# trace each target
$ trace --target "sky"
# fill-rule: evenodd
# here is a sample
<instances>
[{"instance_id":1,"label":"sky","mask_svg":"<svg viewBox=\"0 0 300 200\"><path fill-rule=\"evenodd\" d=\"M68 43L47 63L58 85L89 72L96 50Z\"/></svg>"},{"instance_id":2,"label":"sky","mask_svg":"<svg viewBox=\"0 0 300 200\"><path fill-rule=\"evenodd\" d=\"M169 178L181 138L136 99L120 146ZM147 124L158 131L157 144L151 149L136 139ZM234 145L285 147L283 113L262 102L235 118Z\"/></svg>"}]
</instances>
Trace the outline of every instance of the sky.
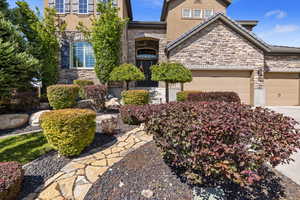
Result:
<instances>
[{"instance_id":1,"label":"sky","mask_svg":"<svg viewBox=\"0 0 300 200\"><path fill-rule=\"evenodd\" d=\"M240 20L259 20L259 23L253 32L269 44L300 47L300 0L233 0L233 2L228 9L228 16L233 19ZM141 21L159 21L162 7L163 0L132 0L134 20ZM26 0L33 8L38 7L42 10L43 8L43 0ZM9 4L14 7L16 0L8 0Z\"/></svg>"}]
</instances>

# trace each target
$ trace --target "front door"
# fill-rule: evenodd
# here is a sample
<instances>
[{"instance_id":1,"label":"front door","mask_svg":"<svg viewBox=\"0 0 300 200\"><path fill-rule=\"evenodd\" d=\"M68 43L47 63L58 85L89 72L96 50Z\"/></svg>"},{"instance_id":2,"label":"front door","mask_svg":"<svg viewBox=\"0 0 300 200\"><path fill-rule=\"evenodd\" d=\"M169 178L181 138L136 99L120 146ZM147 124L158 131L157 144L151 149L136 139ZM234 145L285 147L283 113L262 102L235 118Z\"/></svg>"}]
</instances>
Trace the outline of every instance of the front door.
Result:
<instances>
[{"instance_id":1,"label":"front door","mask_svg":"<svg viewBox=\"0 0 300 200\"><path fill-rule=\"evenodd\" d=\"M158 87L158 82L154 81L151 80L151 71L150 67L153 65L157 64L157 60L137 60L137 66L145 75L145 80L143 81L137 81L136 86L137 87Z\"/></svg>"}]
</instances>

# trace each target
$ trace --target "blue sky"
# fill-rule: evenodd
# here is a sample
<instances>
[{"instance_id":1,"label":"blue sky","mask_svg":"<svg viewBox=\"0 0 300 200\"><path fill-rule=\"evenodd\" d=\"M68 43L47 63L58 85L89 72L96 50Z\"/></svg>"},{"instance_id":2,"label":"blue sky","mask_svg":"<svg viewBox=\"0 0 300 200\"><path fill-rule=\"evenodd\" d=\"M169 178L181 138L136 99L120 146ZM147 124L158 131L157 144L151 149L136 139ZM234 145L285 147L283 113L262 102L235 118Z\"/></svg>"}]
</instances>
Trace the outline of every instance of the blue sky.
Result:
<instances>
[{"instance_id":1,"label":"blue sky","mask_svg":"<svg viewBox=\"0 0 300 200\"><path fill-rule=\"evenodd\" d=\"M232 5L228 9L228 16L234 19L245 20L259 20L260 22L254 31L258 36L270 44L294 46L300 47L300 0L233 0ZM160 17L161 9L163 0L131 0L133 6L134 20L158 21ZM33 7L43 8L43 0L26 0ZM16 0L8 0L8 1L12 7L14 5Z\"/></svg>"}]
</instances>

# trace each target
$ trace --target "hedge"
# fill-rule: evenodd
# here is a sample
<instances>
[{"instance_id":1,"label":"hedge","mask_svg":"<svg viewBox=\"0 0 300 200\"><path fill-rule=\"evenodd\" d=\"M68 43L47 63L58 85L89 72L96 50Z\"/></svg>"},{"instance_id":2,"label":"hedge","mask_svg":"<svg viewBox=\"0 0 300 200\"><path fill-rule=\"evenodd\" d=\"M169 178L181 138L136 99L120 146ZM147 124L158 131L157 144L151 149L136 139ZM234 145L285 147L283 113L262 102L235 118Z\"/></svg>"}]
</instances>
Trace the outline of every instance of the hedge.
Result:
<instances>
[{"instance_id":1,"label":"hedge","mask_svg":"<svg viewBox=\"0 0 300 200\"><path fill-rule=\"evenodd\" d=\"M180 91L182 92L178 92L176 95L176 99L178 102L182 102L186 101L189 94L194 93L202 93L199 91Z\"/></svg>"},{"instance_id":2,"label":"hedge","mask_svg":"<svg viewBox=\"0 0 300 200\"><path fill-rule=\"evenodd\" d=\"M78 85L52 85L47 88L47 95L49 102L50 106L55 109L60 109L71 108L75 106L76 104L76 100L77 100L79 96L79 92L80 88Z\"/></svg>"},{"instance_id":3,"label":"hedge","mask_svg":"<svg viewBox=\"0 0 300 200\"><path fill-rule=\"evenodd\" d=\"M21 189L24 173L23 169L21 164L17 162L3 162L1 163L0 164L0 199L3 200L12 200L17 199Z\"/></svg>"},{"instance_id":4,"label":"hedge","mask_svg":"<svg viewBox=\"0 0 300 200\"><path fill-rule=\"evenodd\" d=\"M124 102L125 105L144 105L149 103L150 99L149 91L143 90L128 90L130 91L126 91L122 92L122 98Z\"/></svg>"},{"instance_id":5,"label":"hedge","mask_svg":"<svg viewBox=\"0 0 300 200\"><path fill-rule=\"evenodd\" d=\"M49 144L55 149L62 155L68 156L79 155L84 149L86 147L91 144L94 139L95 134L96 130L96 124L95 120L96 118L96 114L93 110L77 109L64 109L62 110L57 110L49 112L42 114L41 119L41 126Z\"/></svg>"},{"instance_id":6,"label":"hedge","mask_svg":"<svg viewBox=\"0 0 300 200\"><path fill-rule=\"evenodd\" d=\"M79 96L81 99L85 99L86 98L85 96L85 92L84 90L85 86L92 85L94 85L94 82L90 80L81 80L77 79L79 80L74 80L73 83L74 84L79 86L80 88L79 92Z\"/></svg>"},{"instance_id":7,"label":"hedge","mask_svg":"<svg viewBox=\"0 0 300 200\"><path fill-rule=\"evenodd\" d=\"M263 167L264 163L269 163L274 167L280 164L292 161L290 156L300 148L300 134L299 130L295 128L297 122L289 117L285 117L270 110L262 108L253 108L250 106L238 103L214 102L186 102L182 103L178 103L162 105L160 111L152 113L146 122L146 132L153 135L156 143L162 150L165 159L170 166L179 170L181 176L185 177L188 182L195 184L201 183L206 184L213 180L217 183L222 183L229 181L237 183L243 186L253 184L257 181L264 178Z\"/></svg>"},{"instance_id":8,"label":"hedge","mask_svg":"<svg viewBox=\"0 0 300 200\"><path fill-rule=\"evenodd\" d=\"M233 92L210 92L192 91L184 91L182 92L178 92L177 95L177 100L178 102L189 101L205 101L209 102L216 101L222 102L222 101L231 103L232 102L241 102L241 100L237 93Z\"/></svg>"}]
</instances>

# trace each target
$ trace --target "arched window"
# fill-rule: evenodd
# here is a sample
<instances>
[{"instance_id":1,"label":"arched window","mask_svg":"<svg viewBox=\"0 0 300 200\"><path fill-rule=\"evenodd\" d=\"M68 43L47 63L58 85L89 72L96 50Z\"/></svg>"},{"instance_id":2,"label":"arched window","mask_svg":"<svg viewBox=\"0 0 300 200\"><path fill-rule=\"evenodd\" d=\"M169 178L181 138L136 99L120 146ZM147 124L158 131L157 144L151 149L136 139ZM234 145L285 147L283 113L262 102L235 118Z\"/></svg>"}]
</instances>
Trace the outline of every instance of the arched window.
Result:
<instances>
[{"instance_id":1,"label":"arched window","mask_svg":"<svg viewBox=\"0 0 300 200\"><path fill-rule=\"evenodd\" d=\"M55 0L55 6L57 13L64 13L65 11L64 0Z\"/></svg>"},{"instance_id":2,"label":"arched window","mask_svg":"<svg viewBox=\"0 0 300 200\"><path fill-rule=\"evenodd\" d=\"M82 14L87 14L88 12L88 0L79 0L79 13Z\"/></svg>"},{"instance_id":3,"label":"arched window","mask_svg":"<svg viewBox=\"0 0 300 200\"><path fill-rule=\"evenodd\" d=\"M72 66L75 68L94 68L95 62L94 52L91 44L87 42L74 42L72 46L73 52L72 56L73 58L73 62Z\"/></svg>"}]
</instances>

